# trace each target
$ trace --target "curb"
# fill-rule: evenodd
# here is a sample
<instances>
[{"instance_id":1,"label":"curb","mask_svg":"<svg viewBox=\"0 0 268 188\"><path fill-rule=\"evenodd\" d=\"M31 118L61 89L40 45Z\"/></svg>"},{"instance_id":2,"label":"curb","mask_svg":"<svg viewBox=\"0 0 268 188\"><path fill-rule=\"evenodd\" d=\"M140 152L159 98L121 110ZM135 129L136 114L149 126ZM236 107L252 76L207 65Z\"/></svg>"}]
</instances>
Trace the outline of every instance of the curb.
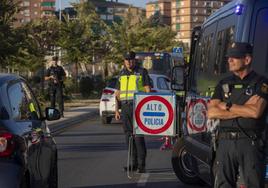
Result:
<instances>
[{"instance_id":1,"label":"curb","mask_svg":"<svg viewBox=\"0 0 268 188\"><path fill-rule=\"evenodd\" d=\"M53 123L49 125L48 124L51 134L54 136L62 132L68 128L84 121L88 120L97 115L98 115L98 110L96 109L97 110L93 110L90 112L86 113L73 117L69 118L65 120L63 120L59 122Z\"/></svg>"}]
</instances>

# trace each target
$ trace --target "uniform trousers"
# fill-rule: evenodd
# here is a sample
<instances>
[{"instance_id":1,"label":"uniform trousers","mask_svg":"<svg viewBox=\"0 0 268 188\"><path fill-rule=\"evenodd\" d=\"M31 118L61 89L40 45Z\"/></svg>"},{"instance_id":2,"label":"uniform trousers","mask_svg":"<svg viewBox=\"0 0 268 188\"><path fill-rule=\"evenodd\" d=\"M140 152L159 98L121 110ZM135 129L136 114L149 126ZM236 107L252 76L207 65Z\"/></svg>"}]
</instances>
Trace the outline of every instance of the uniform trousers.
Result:
<instances>
[{"instance_id":1,"label":"uniform trousers","mask_svg":"<svg viewBox=\"0 0 268 188\"><path fill-rule=\"evenodd\" d=\"M134 135L133 143L133 153L132 160L133 158L133 163L136 167L137 164L139 168L143 168L145 167L146 153L146 148L144 136ZM133 137L133 103L132 101L127 103L122 103L121 110L122 110L121 113L123 116L123 127L126 138L127 146L129 146L129 139L132 135Z\"/></svg>"},{"instance_id":2,"label":"uniform trousers","mask_svg":"<svg viewBox=\"0 0 268 188\"><path fill-rule=\"evenodd\" d=\"M235 188L238 178L238 174L242 174L242 178L246 187L249 188L264 188L265 166L265 160L264 141L260 138L258 138L254 141L253 141L246 137L242 138L230 139L219 139L218 143L218 147L216 153L216 157L214 169L215 177L215 181L214 188Z\"/></svg>"},{"instance_id":3,"label":"uniform trousers","mask_svg":"<svg viewBox=\"0 0 268 188\"><path fill-rule=\"evenodd\" d=\"M62 116L63 114L64 109L63 94L63 87L59 85L53 85L52 87L51 85L49 91L50 95L51 107L55 108L55 105L57 99L57 101L59 106L59 110Z\"/></svg>"}]
</instances>

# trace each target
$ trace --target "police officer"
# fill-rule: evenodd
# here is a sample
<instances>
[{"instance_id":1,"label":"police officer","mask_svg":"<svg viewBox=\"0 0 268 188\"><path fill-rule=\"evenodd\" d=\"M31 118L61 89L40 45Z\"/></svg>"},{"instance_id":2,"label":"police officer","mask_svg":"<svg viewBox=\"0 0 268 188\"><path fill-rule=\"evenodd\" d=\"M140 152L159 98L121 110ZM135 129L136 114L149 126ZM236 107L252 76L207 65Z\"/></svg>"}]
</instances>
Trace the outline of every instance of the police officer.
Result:
<instances>
[{"instance_id":1,"label":"police officer","mask_svg":"<svg viewBox=\"0 0 268 188\"><path fill-rule=\"evenodd\" d=\"M150 79L147 70L143 68L136 66L135 54L136 53L132 51L124 55L124 67L119 76L120 76L116 86L117 89L116 94L117 98L121 103L121 112L123 115L123 127L126 137L127 145L129 145L129 139L132 135L133 131L133 102L134 92L141 91L146 92L150 92ZM139 173L144 173L145 171L146 149L144 137L142 136L135 135L133 142L133 157L132 155L133 162L133 166L128 167L124 167L125 170L130 169L138 172ZM115 115L115 119L118 120L120 119L120 114L118 110L118 102L117 102Z\"/></svg>"},{"instance_id":2,"label":"police officer","mask_svg":"<svg viewBox=\"0 0 268 188\"><path fill-rule=\"evenodd\" d=\"M51 107L55 108L55 106L56 98L57 98L59 106L60 114L61 112L61 117L64 117L63 110L64 112L63 93L63 84L66 74L62 66L60 66L56 63L58 63L58 57L56 56L55 55L52 59L52 64L48 69L46 73L45 80L48 80L49 82L49 90L51 105Z\"/></svg>"},{"instance_id":3,"label":"police officer","mask_svg":"<svg viewBox=\"0 0 268 188\"><path fill-rule=\"evenodd\" d=\"M220 119L220 123L218 133L218 146L216 152L216 157L214 169L215 175L215 182L214 187L217 188L219 187L230 188L236 187L236 185L238 174L242 175L246 187L251 188L257 188L264 187L265 163L264 141L265 123L265 116L267 111L268 89L268 82L264 77L259 75L251 69L252 57L252 47L249 43L236 42L231 45L227 52L229 69L233 74L219 82L215 89L215 92L208 106L208 118L216 118Z\"/></svg>"}]
</instances>

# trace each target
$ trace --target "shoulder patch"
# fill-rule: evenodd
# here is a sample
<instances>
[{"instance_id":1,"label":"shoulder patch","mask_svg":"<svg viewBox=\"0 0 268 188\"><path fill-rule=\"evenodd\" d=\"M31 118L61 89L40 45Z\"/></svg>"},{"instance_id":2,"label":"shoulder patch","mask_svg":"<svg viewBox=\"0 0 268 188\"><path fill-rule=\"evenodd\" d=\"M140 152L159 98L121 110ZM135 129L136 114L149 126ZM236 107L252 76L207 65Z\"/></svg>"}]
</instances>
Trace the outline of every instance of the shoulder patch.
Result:
<instances>
[{"instance_id":1,"label":"shoulder patch","mask_svg":"<svg viewBox=\"0 0 268 188\"><path fill-rule=\"evenodd\" d=\"M261 87L261 92L265 94L268 94L268 85L265 83L263 83Z\"/></svg>"}]
</instances>

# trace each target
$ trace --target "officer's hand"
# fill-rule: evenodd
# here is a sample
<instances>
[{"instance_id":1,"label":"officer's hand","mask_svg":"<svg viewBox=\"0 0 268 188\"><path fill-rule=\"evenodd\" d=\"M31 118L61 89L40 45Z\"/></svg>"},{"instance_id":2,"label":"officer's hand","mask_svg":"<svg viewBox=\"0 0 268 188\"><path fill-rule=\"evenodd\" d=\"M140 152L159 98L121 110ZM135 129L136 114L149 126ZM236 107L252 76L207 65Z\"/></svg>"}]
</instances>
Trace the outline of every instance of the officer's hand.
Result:
<instances>
[{"instance_id":1,"label":"officer's hand","mask_svg":"<svg viewBox=\"0 0 268 188\"><path fill-rule=\"evenodd\" d=\"M116 111L115 114L115 118L116 120L120 120L120 115L119 111Z\"/></svg>"}]
</instances>

